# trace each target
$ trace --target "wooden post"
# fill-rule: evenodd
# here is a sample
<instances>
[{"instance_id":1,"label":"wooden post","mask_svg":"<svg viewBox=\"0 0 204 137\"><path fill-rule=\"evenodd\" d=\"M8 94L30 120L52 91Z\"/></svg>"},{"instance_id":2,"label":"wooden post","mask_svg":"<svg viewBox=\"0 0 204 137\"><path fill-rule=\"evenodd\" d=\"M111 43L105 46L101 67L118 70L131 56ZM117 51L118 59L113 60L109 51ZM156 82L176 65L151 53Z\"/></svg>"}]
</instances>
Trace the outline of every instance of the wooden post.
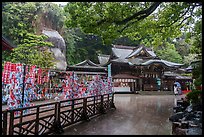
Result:
<instances>
[{"instance_id":1,"label":"wooden post","mask_svg":"<svg viewBox=\"0 0 204 137\"><path fill-rule=\"evenodd\" d=\"M87 121L91 121L90 120L87 114L87 98L85 98L87 97L83 98L83 112L81 116L82 119Z\"/></svg>"},{"instance_id":2,"label":"wooden post","mask_svg":"<svg viewBox=\"0 0 204 137\"><path fill-rule=\"evenodd\" d=\"M109 93L108 96L108 108L110 108L109 96Z\"/></svg>"},{"instance_id":3,"label":"wooden post","mask_svg":"<svg viewBox=\"0 0 204 137\"><path fill-rule=\"evenodd\" d=\"M13 135L14 123L14 111L12 109L10 112L10 117L9 130L9 135Z\"/></svg>"},{"instance_id":4,"label":"wooden post","mask_svg":"<svg viewBox=\"0 0 204 137\"><path fill-rule=\"evenodd\" d=\"M74 99L72 99L71 110L72 111L71 116L71 123L75 122L74 121Z\"/></svg>"},{"instance_id":5,"label":"wooden post","mask_svg":"<svg viewBox=\"0 0 204 137\"><path fill-rule=\"evenodd\" d=\"M58 111L58 113L56 110L57 115L56 113L57 117L57 124L59 128L59 132L61 133L64 132L63 128L60 121L60 105L61 107L60 102L57 102L56 107Z\"/></svg>"},{"instance_id":6,"label":"wooden post","mask_svg":"<svg viewBox=\"0 0 204 137\"><path fill-rule=\"evenodd\" d=\"M58 104L56 108L57 110L57 119L56 117L58 124L59 122L60 126L61 126L60 122L61 124L60 119L60 111L61 103L59 102L56 103Z\"/></svg>"},{"instance_id":7,"label":"wooden post","mask_svg":"<svg viewBox=\"0 0 204 137\"><path fill-rule=\"evenodd\" d=\"M2 112L3 114L3 128L2 135L7 135L7 111Z\"/></svg>"},{"instance_id":8,"label":"wooden post","mask_svg":"<svg viewBox=\"0 0 204 137\"><path fill-rule=\"evenodd\" d=\"M116 109L114 102L114 93L112 93L112 97L111 104L111 108L115 108Z\"/></svg>"},{"instance_id":9,"label":"wooden post","mask_svg":"<svg viewBox=\"0 0 204 137\"><path fill-rule=\"evenodd\" d=\"M94 95L94 106L93 111L95 115L96 112L96 97Z\"/></svg>"},{"instance_id":10,"label":"wooden post","mask_svg":"<svg viewBox=\"0 0 204 137\"><path fill-rule=\"evenodd\" d=\"M135 93L137 93L137 80L136 79L132 80L134 81L134 85Z\"/></svg>"},{"instance_id":11,"label":"wooden post","mask_svg":"<svg viewBox=\"0 0 204 137\"><path fill-rule=\"evenodd\" d=\"M105 114L104 105L103 107L103 102L104 100L103 99L104 95L101 95L101 96L100 109L99 108L100 112L100 113Z\"/></svg>"},{"instance_id":12,"label":"wooden post","mask_svg":"<svg viewBox=\"0 0 204 137\"><path fill-rule=\"evenodd\" d=\"M36 117L35 130L35 135L36 135L40 134L38 133L39 127L39 106L37 106Z\"/></svg>"},{"instance_id":13,"label":"wooden post","mask_svg":"<svg viewBox=\"0 0 204 137\"><path fill-rule=\"evenodd\" d=\"M131 82L132 86L132 92L134 92L135 91L134 86L134 82Z\"/></svg>"},{"instance_id":14,"label":"wooden post","mask_svg":"<svg viewBox=\"0 0 204 137\"><path fill-rule=\"evenodd\" d=\"M20 134L22 130L22 125L23 113L23 109L21 109L20 112L20 125L21 123Z\"/></svg>"},{"instance_id":15,"label":"wooden post","mask_svg":"<svg viewBox=\"0 0 204 137\"><path fill-rule=\"evenodd\" d=\"M60 102L56 102L55 105L55 120L53 126L52 130L53 128L53 132L57 133L58 134L62 133L63 132L64 132L62 125L61 127L60 118Z\"/></svg>"},{"instance_id":16,"label":"wooden post","mask_svg":"<svg viewBox=\"0 0 204 137\"><path fill-rule=\"evenodd\" d=\"M142 78L139 79L139 83L140 91L144 90L142 88Z\"/></svg>"}]
</instances>

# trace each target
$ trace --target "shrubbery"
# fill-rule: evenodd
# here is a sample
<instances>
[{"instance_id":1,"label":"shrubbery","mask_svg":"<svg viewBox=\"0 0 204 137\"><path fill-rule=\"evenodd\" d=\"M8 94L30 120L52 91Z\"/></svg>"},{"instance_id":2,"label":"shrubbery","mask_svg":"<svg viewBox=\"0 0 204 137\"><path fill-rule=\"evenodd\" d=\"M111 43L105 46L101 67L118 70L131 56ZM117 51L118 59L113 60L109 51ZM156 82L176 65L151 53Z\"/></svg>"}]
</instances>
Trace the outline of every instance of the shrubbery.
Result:
<instances>
[{"instance_id":1,"label":"shrubbery","mask_svg":"<svg viewBox=\"0 0 204 137\"><path fill-rule=\"evenodd\" d=\"M202 96L202 91L200 90L193 89L192 92L187 93L186 97L187 97L188 100L192 103L198 103L200 100Z\"/></svg>"}]
</instances>

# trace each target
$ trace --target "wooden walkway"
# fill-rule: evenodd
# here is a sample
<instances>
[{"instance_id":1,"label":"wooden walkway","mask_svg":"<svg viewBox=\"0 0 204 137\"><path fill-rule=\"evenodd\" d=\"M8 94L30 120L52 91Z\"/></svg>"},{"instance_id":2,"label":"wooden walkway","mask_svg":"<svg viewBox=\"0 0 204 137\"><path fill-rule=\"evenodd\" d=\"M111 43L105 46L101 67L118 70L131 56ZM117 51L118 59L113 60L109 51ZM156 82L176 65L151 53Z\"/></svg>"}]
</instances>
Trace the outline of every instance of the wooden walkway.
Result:
<instances>
[{"instance_id":1,"label":"wooden walkway","mask_svg":"<svg viewBox=\"0 0 204 137\"><path fill-rule=\"evenodd\" d=\"M105 114L97 117L93 119L88 122L83 122L79 124L65 128L63 135L171 135L172 130L172 123L168 119L173 113L173 109L175 101L180 98L180 96L168 95L149 95L127 94L114 94L114 103L117 109L112 110Z\"/></svg>"}]
</instances>

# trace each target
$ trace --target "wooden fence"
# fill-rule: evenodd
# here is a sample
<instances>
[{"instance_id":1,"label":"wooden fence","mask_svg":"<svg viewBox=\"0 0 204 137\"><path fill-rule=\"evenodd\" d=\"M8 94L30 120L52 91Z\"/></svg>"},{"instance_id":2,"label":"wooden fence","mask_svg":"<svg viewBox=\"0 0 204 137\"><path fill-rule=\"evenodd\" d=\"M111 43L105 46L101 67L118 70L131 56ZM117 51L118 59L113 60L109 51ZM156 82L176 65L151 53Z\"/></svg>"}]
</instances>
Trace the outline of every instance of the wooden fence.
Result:
<instances>
[{"instance_id":1,"label":"wooden fence","mask_svg":"<svg viewBox=\"0 0 204 137\"><path fill-rule=\"evenodd\" d=\"M92 117L99 114L103 114L111 108L115 108L114 103L114 94L105 94L103 95L93 96L82 98L67 100L39 105L11 110L7 110L2 112L2 135L42 135L59 133L63 132L63 128L64 128L73 124L84 120L89 121L91 116Z\"/></svg>"}]
</instances>

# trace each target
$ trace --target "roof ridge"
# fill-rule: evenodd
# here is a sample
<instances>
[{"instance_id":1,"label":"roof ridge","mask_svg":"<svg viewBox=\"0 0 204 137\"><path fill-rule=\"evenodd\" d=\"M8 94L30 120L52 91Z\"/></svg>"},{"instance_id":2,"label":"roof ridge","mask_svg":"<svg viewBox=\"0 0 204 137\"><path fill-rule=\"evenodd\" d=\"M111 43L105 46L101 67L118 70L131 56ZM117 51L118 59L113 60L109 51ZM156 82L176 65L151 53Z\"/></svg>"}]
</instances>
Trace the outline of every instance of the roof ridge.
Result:
<instances>
[{"instance_id":1,"label":"roof ridge","mask_svg":"<svg viewBox=\"0 0 204 137\"><path fill-rule=\"evenodd\" d=\"M137 47L130 46L118 45L113 45L113 49L114 48L127 49L133 49Z\"/></svg>"},{"instance_id":2,"label":"roof ridge","mask_svg":"<svg viewBox=\"0 0 204 137\"><path fill-rule=\"evenodd\" d=\"M90 66L94 66L99 67L99 65L98 65L90 60L91 59L87 59L83 61L72 66L84 66L86 63L90 65Z\"/></svg>"},{"instance_id":3,"label":"roof ridge","mask_svg":"<svg viewBox=\"0 0 204 137\"><path fill-rule=\"evenodd\" d=\"M109 57L111 55L103 54L98 54L98 56L105 56Z\"/></svg>"}]
</instances>

